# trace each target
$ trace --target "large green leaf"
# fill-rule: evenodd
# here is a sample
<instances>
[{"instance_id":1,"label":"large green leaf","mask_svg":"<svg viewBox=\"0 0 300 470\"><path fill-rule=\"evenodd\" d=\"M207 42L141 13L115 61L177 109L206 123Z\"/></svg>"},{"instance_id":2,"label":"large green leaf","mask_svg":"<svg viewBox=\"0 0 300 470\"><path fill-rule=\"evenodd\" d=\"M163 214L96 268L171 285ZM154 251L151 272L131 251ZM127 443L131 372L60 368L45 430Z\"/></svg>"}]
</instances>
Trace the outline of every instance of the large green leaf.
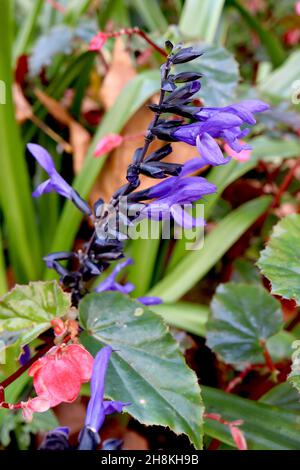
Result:
<instances>
[{"instance_id":1,"label":"large green leaf","mask_svg":"<svg viewBox=\"0 0 300 470\"><path fill-rule=\"evenodd\" d=\"M219 25L224 4L224 0L202 0L199 4L198 0L186 0L184 5L179 24L179 28L184 37L191 39L200 39L212 43L215 37Z\"/></svg>"},{"instance_id":2,"label":"large green leaf","mask_svg":"<svg viewBox=\"0 0 300 470\"><path fill-rule=\"evenodd\" d=\"M219 47L201 44L197 46L203 51L203 55L189 64L188 66L188 70L200 72L204 75L201 80L202 85L200 90L197 95L204 100L206 106L223 106L232 102L237 84L238 84L239 76L238 64L231 53L223 47ZM185 64L176 66L176 71L186 71L187 67Z\"/></svg>"},{"instance_id":3,"label":"large green leaf","mask_svg":"<svg viewBox=\"0 0 300 470\"><path fill-rule=\"evenodd\" d=\"M292 356L292 367L291 372L288 377L288 379L293 386L300 392L300 342L299 340L294 342L294 348L295 350Z\"/></svg>"},{"instance_id":4,"label":"large green leaf","mask_svg":"<svg viewBox=\"0 0 300 470\"><path fill-rule=\"evenodd\" d=\"M257 402L239 397L207 386L202 386L202 393L207 413L217 413L221 414L223 418L229 421L238 419L242 419L244 422L241 428L245 434L249 450L298 450L300 447L300 415L291 410L284 410L276 406ZM206 434L214 438L218 439L232 446L232 440L229 431L223 425L212 420L208 419L205 423L204 429Z\"/></svg>"},{"instance_id":5,"label":"large green leaf","mask_svg":"<svg viewBox=\"0 0 300 470\"><path fill-rule=\"evenodd\" d=\"M271 236L266 248L262 251L259 259L258 264L263 274L270 280L272 287L272 292L287 299L294 299L300 305L300 215L296 214L291 214L281 220L274 228Z\"/></svg>"},{"instance_id":6,"label":"large green leaf","mask_svg":"<svg viewBox=\"0 0 300 470\"><path fill-rule=\"evenodd\" d=\"M151 290L149 295L160 296L167 302L173 302L181 297L203 277L238 239L255 221L258 217L262 215L270 203L271 198L265 196L256 199L244 204L223 219L219 224L204 240L204 246L202 249L188 252L178 264L157 284Z\"/></svg>"},{"instance_id":7,"label":"large green leaf","mask_svg":"<svg viewBox=\"0 0 300 470\"><path fill-rule=\"evenodd\" d=\"M0 339L7 345L13 344L17 341L22 345L26 344L36 338L44 331L50 327L50 323L53 318L60 317L67 313L67 311L70 306L70 296L62 290L55 280L46 282L33 282L28 285L18 285L0 299Z\"/></svg>"},{"instance_id":8,"label":"large green leaf","mask_svg":"<svg viewBox=\"0 0 300 470\"><path fill-rule=\"evenodd\" d=\"M159 316L137 302L117 292L100 293L91 293L82 300L79 307L81 324L86 331L81 336L83 343L92 353L96 352L104 345L109 344L114 350L108 371L106 383L106 393L110 398L132 403L125 410L144 424L154 424L168 426L177 434L185 433L197 448L201 448L202 442L202 414L203 410L200 391L195 374L187 367L177 345Z\"/></svg>"},{"instance_id":9,"label":"large green leaf","mask_svg":"<svg viewBox=\"0 0 300 470\"><path fill-rule=\"evenodd\" d=\"M282 326L282 314L279 302L272 297L264 288L259 285L254 285L239 283L227 283L219 286L213 298L211 305L212 316L208 322L207 327L207 343L210 348L221 356L225 362L233 364L250 363L261 362L263 349L261 342L265 342L270 337L278 333Z\"/></svg>"}]
</instances>

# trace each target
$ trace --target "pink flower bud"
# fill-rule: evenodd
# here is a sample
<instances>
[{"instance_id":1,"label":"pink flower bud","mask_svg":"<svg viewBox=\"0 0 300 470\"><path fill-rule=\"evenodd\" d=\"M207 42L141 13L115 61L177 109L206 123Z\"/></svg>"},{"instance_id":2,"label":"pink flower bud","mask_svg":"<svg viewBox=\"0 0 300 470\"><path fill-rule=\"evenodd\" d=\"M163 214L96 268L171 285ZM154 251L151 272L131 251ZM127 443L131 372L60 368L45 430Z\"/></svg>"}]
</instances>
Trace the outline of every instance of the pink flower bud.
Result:
<instances>
[{"instance_id":1,"label":"pink flower bud","mask_svg":"<svg viewBox=\"0 0 300 470\"><path fill-rule=\"evenodd\" d=\"M89 44L89 51L100 51L103 47L107 39L107 35L105 33L101 32L100 32L92 38Z\"/></svg>"},{"instance_id":2,"label":"pink flower bud","mask_svg":"<svg viewBox=\"0 0 300 470\"><path fill-rule=\"evenodd\" d=\"M224 145L224 149L228 156L229 156L238 161L243 162L247 161L250 159L251 155L251 150L245 149L247 150L242 150L239 152L234 151L227 143ZM241 140L238 142L241 144L245 144L245 142Z\"/></svg>"},{"instance_id":3,"label":"pink flower bud","mask_svg":"<svg viewBox=\"0 0 300 470\"><path fill-rule=\"evenodd\" d=\"M64 323L60 318L56 318L51 321L51 325L53 328L55 336L59 336L63 334L66 330Z\"/></svg>"},{"instance_id":4,"label":"pink flower bud","mask_svg":"<svg viewBox=\"0 0 300 470\"><path fill-rule=\"evenodd\" d=\"M121 135L115 134L108 134L103 138L99 141L95 149L94 154L95 157L99 157L109 152L118 147L122 143L124 139Z\"/></svg>"},{"instance_id":5,"label":"pink flower bud","mask_svg":"<svg viewBox=\"0 0 300 470\"><path fill-rule=\"evenodd\" d=\"M297 1L295 4L295 11L297 15L300 15L300 1Z\"/></svg>"},{"instance_id":6,"label":"pink flower bud","mask_svg":"<svg viewBox=\"0 0 300 470\"><path fill-rule=\"evenodd\" d=\"M28 373L33 379L34 387L38 397L49 402L50 407L55 406L62 402L71 402L75 400L79 394L82 383L88 382L91 377L93 365L93 358L89 352L82 346L78 344L54 346L45 356L35 362L30 368Z\"/></svg>"}]
</instances>

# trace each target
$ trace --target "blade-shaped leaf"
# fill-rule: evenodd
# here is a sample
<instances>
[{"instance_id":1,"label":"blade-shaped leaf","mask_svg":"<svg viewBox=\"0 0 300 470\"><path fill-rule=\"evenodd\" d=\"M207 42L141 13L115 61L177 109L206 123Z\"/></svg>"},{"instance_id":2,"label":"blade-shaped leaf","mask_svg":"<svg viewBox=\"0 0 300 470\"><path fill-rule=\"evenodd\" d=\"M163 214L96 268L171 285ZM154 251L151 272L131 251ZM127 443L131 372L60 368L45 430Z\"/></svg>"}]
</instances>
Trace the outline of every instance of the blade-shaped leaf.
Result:
<instances>
[{"instance_id":1,"label":"blade-shaped leaf","mask_svg":"<svg viewBox=\"0 0 300 470\"><path fill-rule=\"evenodd\" d=\"M300 435L299 431L300 421L299 415L292 411L242 398L207 386L203 386L202 390L205 406L208 413L217 413L221 414L223 418L229 421L240 419L244 420L241 429L245 434L249 450L298 450L300 446ZM232 442L229 430L224 425L208 419L205 423L204 429L205 433L226 443L232 446Z\"/></svg>"},{"instance_id":2,"label":"blade-shaped leaf","mask_svg":"<svg viewBox=\"0 0 300 470\"><path fill-rule=\"evenodd\" d=\"M200 4L198 0L185 0L182 14L180 19L179 28L181 32L186 38L199 39L204 40L211 43L214 40L221 17L222 12L224 5L224 0L202 0Z\"/></svg>"},{"instance_id":3,"label":"blade-shaped leaf","mask_svg":"<svg viewBox=\"0 0 300 470\"><path fill-rule=\"evenodd\" d=\"M206 306L188 302L178 302L173 304L169 304L165 303L158 305L152 307L152 311L156 312L164 319L166 323L172 326L203 337L205 336L205 327L210 309Z\"/></svg>"},{"instance_id":4,"label":"blade-shaped leaf","mask_svg":"<svg viewBox=\"0 0 300 470\"><path fill-rule=\"evenodd\" d=\"M219 286L211 304L212 316L207 325L207 343L210 348L221 356L225 362L233 364L250 363L260 362L262 359L262 354L263 350L261 342L265 342L268 338L276 334L282 328L282 316L280 304L262 287L258 285L227 283Z\"/></svg>"},{"instance_id":5,"label":"blade-shaped leaf","mask_svg":"<svg viewBox=\"0 0 300 470\"><path fill-rule=\"evenodd\" d=\"M300 240L299 236L300 230L300 215L296 214L291 214L284 218L275 226L272 234L266 248L261 253L258 265L264 275L270 280L272 287L272 292L287 299L294 299L300 305Z\"/></svg>"},{"instance_id":6,"label":"blade-shaped leaf","mask_svg":"<svg viewBox=\"0 0 300 470\"><path fill-rule=\"evenodd\" d=\"M64 316L70 306L70 296L62 290L55 280L48 282L33 282L28 285L18 285L0 299L0 339L7 345L13 344L17 341L22 345L26 344L33 340L50 327L50 323L53 318Z\"/></svg>"},{"instance_id":7,"label":"blade-shaped leaf","mask_svg":"<svg viewBox=\"0 0 300 470\"><path fill-rule=\"evenodd\" d=\"M106 393L110 398L132 403L126 410L130 414L143 423L168 426L177 434L186 433L197 449L202 447L202 404L200 391L195 374L187 367L177 345L159 316L137 302L117 292L106 292L101 294L93 293L87 296L81 302L79 307L81 324L87 330L80 336L84 344L93 354L107 343L114 349L109 366L106 383Z\"/></svg>"}]
</instances>

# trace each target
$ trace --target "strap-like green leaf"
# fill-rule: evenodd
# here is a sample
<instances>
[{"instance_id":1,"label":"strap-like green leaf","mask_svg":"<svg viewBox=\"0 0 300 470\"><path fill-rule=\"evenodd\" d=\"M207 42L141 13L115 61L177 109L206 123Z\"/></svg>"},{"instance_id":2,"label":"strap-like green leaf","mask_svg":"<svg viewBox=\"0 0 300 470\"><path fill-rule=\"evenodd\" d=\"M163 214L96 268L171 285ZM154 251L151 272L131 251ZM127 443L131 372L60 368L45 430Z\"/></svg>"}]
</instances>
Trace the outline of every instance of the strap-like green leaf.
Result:
<instances>
[{"instance_id":1,"label":"strap-like green leaf","mask_svg":"<svg viewBox=\"0 0 300 470\"><path fill-rule=\"evenodd\" d=\"M245 435L249 450L298 450L300 447L300 435L299 430L300 420L299 415L292 411L242 398L207 386L202 386L202 393L207 413L217 413L221 414L223 418L229 421L240 419L244 421L241 428ZM232 441L229 430L223 425L207 418L204 428L205 433L232 446Z\"/></svg>"}]
</instances>

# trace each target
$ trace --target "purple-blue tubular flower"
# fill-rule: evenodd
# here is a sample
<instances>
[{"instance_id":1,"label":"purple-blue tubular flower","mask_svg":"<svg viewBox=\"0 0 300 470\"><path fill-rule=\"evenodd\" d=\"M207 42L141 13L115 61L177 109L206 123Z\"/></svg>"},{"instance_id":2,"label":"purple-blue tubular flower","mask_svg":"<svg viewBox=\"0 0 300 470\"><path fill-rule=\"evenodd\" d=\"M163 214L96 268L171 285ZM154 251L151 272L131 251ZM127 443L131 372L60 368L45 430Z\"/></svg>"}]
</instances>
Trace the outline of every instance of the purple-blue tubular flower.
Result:
<instances>
[{"instance_id":1,"label":"purple-blue tubular flower","mask_svg":"<svg viewBox=\"0 0 300 470\"><path fill-rule=\"evenodd\" d=\"M28 345L26 345L22 347L22 351L19 357L19 362L21 366L24 366L26 364L27 364L31 357L31 353L30 348Z\"/></svg>"},{"instance_id":2,"label":"purple-blue tubular flower","mask_svg":"<svg viewBox=\"0 0 300 470\"><path fill-rule=\"evenodd\" d=\"M88 205L80 196L61 176L56 169L52 157L41 145L31 143L26 146L40 166L48 173L49 179L39 185L32 194L33 197L39 197L42 195L53 191L70 200L84 213L88 215L93 213Z\"/></svg>"},{"instance_id":3,"label":"purple-blue tubular flower","mask_svg":"<svg viewBox=\"0 0 300 470\"><path fill-rule=\"evenodd\" d=\"M105 382L105 378L111 354L113 350L110 346L105 346L96 354L91 381L91 397L88 404L85 422L85 427L79 438L80 442L78 449L81 450L88 450L87 446L91 443L93 445L97 444L92 434L97 434L104 423L105 416L116 412L121 413L124 407L130 405L130 403L125 403L117 401L104 401Z\"/></svg>"},{"instance_id":4,"label":"purple-blue tubular flower","mask_svg":"<svg viewBox=\"0 0 300 470\"><path fill-rule=\"evenodd\" d=\"M150 296L141 296L143 297L138 297L137 300L141 303L146 306L157 305L163 303L162 299L158 297Z\"/></svg>"},{"instance_id":5,"label":"purple-blue tubular flower","mask_svg":"<svg viewBox=\"0 0 300 470\"><path fill-rule=\"evenodd\" d=\"M177 140L185 142L191 145L197 145L198 150L203 160L208 164L217 165L226 162L222 156L222 152L214 139L219 138L225 141L231 148L237 152L247 149L251 149L250 145L241 145L238 140L248 135L249 129L240 126L256 124L254 113L266 111L270 107L265 103L258 100L245 100L245 101L221 108L203 108L193 117L199 121L176 127L170 133L171 137Z\"/></svg>"},{"instance_id":6,"label":"purple-blue tubular flower","mask_svg":"<svg viewBox=\"0 0 300 470\"><path fill-rule=\"evenodd\" d=\"M132 264L132 260L130 258L116 265L112 272L108 275L106 279L100 282L95 289L96 292L113 291L118 291L124 294L128 294L134 290L135 286L131 283L127 283L123 285L116 281L116 276L126 267L131 264Z\"/></svg>"}]
</instances>

